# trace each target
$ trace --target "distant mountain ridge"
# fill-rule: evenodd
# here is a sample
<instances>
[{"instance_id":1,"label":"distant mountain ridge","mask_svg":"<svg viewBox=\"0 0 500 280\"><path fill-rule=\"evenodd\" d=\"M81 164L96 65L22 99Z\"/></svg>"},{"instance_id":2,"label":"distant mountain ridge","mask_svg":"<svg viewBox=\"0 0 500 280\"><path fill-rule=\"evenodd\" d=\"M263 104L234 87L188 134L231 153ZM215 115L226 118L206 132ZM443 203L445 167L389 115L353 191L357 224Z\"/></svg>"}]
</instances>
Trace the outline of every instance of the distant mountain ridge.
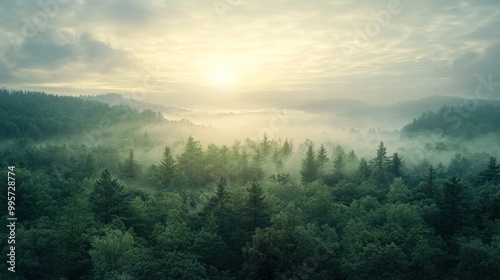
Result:
<instances>
[{"instance_id":1,"label":"distant mountain ridge","mask_svg":"<svg viewBox=\"0 0 500 280\"><path fill-rule=\"evenodd\" d=\"M370 104L360 100L353 99L335 98L306 103L295 107L295 109L317 114L335 115L351 119L364 119L385 124L390 124L396 127L402 127L421 115L425 112L437 112L444 106L459 106L467 103L468 99L452 96L431 96L415 100L403 101L386 105L378 105ZM500 104L500 100L473 100L479 104Z\"/></svg>"},{"instance_id":2,"label":"distant mountain ridge","mask_svg":"<svg viewBox=\"0 0 500 280\"><path fill-rule=\"evenodd\" d=\"M495 135L500 136L500 106L499 102L491 102L495 104L485 103L480 103L470 107L466 104L455 106L443 106L438 112L426 112L408 124L403 128L401 133L403 137L412 137L420 135L425 135L438 132L442 136L468 140L486 135Z\"/></svg>"},{"instance_id":3,"label":"distant mountain ridge","mask_svg":"<svg viewBox=\"0 0 500 280\"><path fill-rule=\"evenodd\" d=\"M66 136L81 132L87 129L100 127L104 124L114 124L125 123L130 126L155 123L163 120L163 116L159 113L149 110L139 110L124 106L111 106L102 102L91 100L86 100L72 96L61 96L49 94L43 92L25 91L11 91L4 89L0 89L0 140L18 139L25 137L35 140L43 140L56 137Z\"/></svg>"},{"instance_id":4,"label":"distant mountain ridge","mask_svg":"<svg viewBox=\"0 0 500 280\"><path fill-rule=\"evenodd\" d=\"M110 93L106 94L92 96L88 95L79 97L85 100L90 100L97 101L111 105L111 106L116 105L123 105L139 110L151 110L159 112L168 113L175 113L186 112L189 110L178 107L170 106L166 106L159 104L155 104L147 102L135 100L136 99L127 98L121 94L115 93Z\"/></svg>"}]
</instances>

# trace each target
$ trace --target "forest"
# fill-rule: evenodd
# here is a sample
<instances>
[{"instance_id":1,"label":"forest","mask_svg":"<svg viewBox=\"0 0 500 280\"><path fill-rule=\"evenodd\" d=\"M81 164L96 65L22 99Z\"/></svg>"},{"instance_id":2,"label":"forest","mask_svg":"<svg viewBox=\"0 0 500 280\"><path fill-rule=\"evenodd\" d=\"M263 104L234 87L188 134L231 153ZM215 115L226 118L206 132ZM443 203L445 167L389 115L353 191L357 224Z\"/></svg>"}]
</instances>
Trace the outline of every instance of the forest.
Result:
<instances>
[{"instance_id":1,"label":"forest","mask_svg":"<svg viewBox=\"0 0 500 280\"><path fill-rule=\"evenodd\" d=\"M308 140L299 143L290 138L276 139L264 135L259 139L235 139L232 145L205 142L190 136L176 142L169 142L142 128L173 123L157 112L110 105L73 97L49 95L41 92L0 90L0 177L2 182L8 182L9 171L15 173L16 191L16 274L2 268L0 279L212 279L223 280L236 279L498 279L500 271L500 166L497 160L498 146L485 147L483 152L457 153L440 161L410 158L405 149L389 145L382 139L374 144L369 154L335 143L335 139L324 143ZM474 107L462 121L447 121L449 108L425 113L401 130L402 137L407 138L441 129L445 136L467 139L487 135L498 138L500 108L488 105ZM4 264L9 253L7 227L3 226L0 239ZM0 193L3 221L7 220L7 191ZM175 123L194 129L189 123Z\"/></svg>"}]
</instances>

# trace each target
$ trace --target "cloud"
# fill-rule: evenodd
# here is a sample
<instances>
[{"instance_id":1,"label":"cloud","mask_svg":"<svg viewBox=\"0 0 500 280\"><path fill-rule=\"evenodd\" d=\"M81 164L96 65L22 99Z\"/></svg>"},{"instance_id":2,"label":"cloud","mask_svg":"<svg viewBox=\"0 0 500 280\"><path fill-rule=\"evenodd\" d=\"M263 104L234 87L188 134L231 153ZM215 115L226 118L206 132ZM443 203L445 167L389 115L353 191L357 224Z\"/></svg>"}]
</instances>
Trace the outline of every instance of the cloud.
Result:
<instances>
[{"instance_id":1,"label":"cloud","mask_svg":"<svg viewBox=\"0 0 500 280\"><path fill-rule=\"evenodd\" d=\"M433 1L387 0L360 1L244 0L239 1L219 0L159 0L155 1L111 0L75 0L60 6L59 12L32 38L22 38L17 50L6 47L5 34L20 34L26 19L30 20L38 12L43 11L40 5L29 1L3 1L0 5L0 52L6 48L3 59L10 71L40 82L51 80L55 87L91 87L104 93L131 88L146 90L160 102L167 100L179 105L214 102L220 99L243 103L265 104L299 102L307 100L346 96L371 102L415 98L438 94L463 94L474 90L474 74L498 73L498 47L493 44L500 35L500 17L497 11L500 4L497 0L480 0L476 1L454 0ZM235 78L235 87L226 89L214 86L209 78L217 71L230 72ZM384 22L380 17L392 3L399 3L402 11L391 14L389 21ZM152 69L161 69L153 71L158 87L144 89L144 76L148 76ZM222 13L212 5L216 1L226 3L227 9ZM373 33L361 43L359 31L366 33L368 27ZM344 50L344 46L357 46L347 56ZM16 85L23 88L23 83L19 80Z\"/></svg>"},{"instance_id":2,"label":"cloud","mask_svg":"<svg viewBox=\"0 0 500 280\"><path fill-rule=\"evenodd\" d=\"M64 69L77 65L81 66L84 65L86 70L91 71L108 72L134 64L130 54L125 51L115 48L101 41L95 39L91 34L85 33L78 36L72 33L65 32L61 32L51 29L49 29L44 32L37 34L34 38L26 39L18 49L10 47L4 56L15 68L28 70L32 69L45 70L51 70Z\"/></svg>"}]
</instances>

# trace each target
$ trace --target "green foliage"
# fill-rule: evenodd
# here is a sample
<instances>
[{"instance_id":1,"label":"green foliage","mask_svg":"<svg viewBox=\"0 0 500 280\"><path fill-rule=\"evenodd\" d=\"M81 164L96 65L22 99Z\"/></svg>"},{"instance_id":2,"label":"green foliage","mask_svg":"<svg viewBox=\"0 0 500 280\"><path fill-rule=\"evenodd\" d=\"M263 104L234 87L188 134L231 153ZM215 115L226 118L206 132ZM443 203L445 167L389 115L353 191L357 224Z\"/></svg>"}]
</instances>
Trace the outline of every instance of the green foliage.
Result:
<instances>
[{"instance_id":1,"label":"green foliage","mask_svg":"<svg viewBox=\"0 0 500 280\"><path fill-rule=\"evenodd\" d=\"M161 182L163 188L171 188L174 181L176 179L178 167L169 147L165 147L162 158L160 164L156 169L156 176Z\"/></svg>"},{"instance_id":2,"label":"green foliage","mask_svg":"<svg viewBox=\"0 0 500 280\"><path fill-rule=\"evenodd\" d=\"M203 186L207 182L206 175L202 172L204 169L203 152L199 141L195 141L193 137L190 136L187 140L185 145L184 152L180 155L178 159L178 163L179 169L183 172L187 179L187 184L191 187L199 188Z\"/></svg>"},{"instance_id":3,"label":"green foliage","mask_svg":"<svg viewBox=\"0 0 500 280\"><path fill-rule=\"evenodd\" d=\"M319 168L317 160L315 154L314 149L312 144L308 145L305 157L302 161L302 167L300 172L301 174L302 182L305 184L310 183L317 179Z\"/></svg>"},{"instance_id":4,"label":"green foliage","mask_svg":"<svg viewBox=\"0 0 500 280\"><path fill-rule=\"evenodd\" d=\"M497 162L496 158L492 157L489 160L487 167L482 171L479 174L478 179L478 183L481 185L490 182L494 184L496 184L500 183L500 166Z\"/></svg>"},{"instance_id":5,"label":"green foliage","mask_svg":"<svg viewBox=\"0 0 500 280\"><path fill-rule=\"evenodd\" d=\"M500 122L497 121L500 119L500 106L488 104L475 104L473 111L466 106L444 106L437 113L430 112L426 112L409 124L404 127L402 131L402 136L412 137L421 134L429 133L438 131L442 136L446 136L451 138L470 139L493 133L498 135L500 131Z\"/></svg>"},{"instance_id":6,"label":"green foliage","mask_svg":"<svg viewBox=\"0 0 500 280\"><path fill-rule=\"evenodd\" d=\"M496 154L473 154L464 149L445 166L432 158L420 160L413 158L403 149L389 157L382 141L371 163L352 151L347 154L337 145L329 161L326 152L334 144L324 144L316 153L310 139L294 154L292 142L269 139L266 134L260 141L248 139L228 147L210 144L204 148L193 138L158 147L155 138L144 133L106 132L105 137L123 137L123 141L85 144L45 144L32 139L60 140L59 136L74 133L73 128L101 126L86 110L104 118L110 126L127 120L133 123L159 120L158 115L63 98L29 93L2 93L0 97L12 104L27 100L27 109L12 113L13 119L1 122L0 128L9 127L20 140L0 143L0 162L5 166L16 164L17 270L14 279L368 279L496 279L500 273L500 194ZM59 105L53 116L68 114L60 120L76 122L57 127L59 119L34 120L48 115L44 110L52 106L47 100ZM137 167L137 158L152 168L142 174ZM0 243L7 244L5 226L0 235ZM112 176L123 171L124 185ZM6 191L0 194L1 205L7 205ZM13 279L5 270L0 272L0 279ZM74 115L87 116L86 122L72 119ZM0 172L0 181L7 182L7 172ZM65 112L61 103L76 112ZM0 130L0 139L11 139ZM163 149L163 155L153 155L156 150ZM32 106L40 101L41 111ZM6 245L2 252L5 257L9 249ZM179 157L175 158L172 151L180 151ZM50 131L57 138L47 138ZM123 151L132 151L124 158ZM104 170L98 178L97 170Z\"/></svg>"},{"instance_id":7,"label":"green foliage","mask_svg":"<svg viewBox=\"0 0 500 280\"><path fill-rule=\"evenodd\" d=\"M141 252L136 243L133 236L128 232L124 232L117 229L106 229L104 236L95 238L92 243L92 248L89 252L91 257L94 269L94 275L93 279L115 279L119 275L123 275L126 268L131 266L139 260L141 259Z\"/></svg>"},{"instance_id":8,"label":"green foliage","mask_svg":"<svg viewBox=\"0 0 500 280\"><path fill-rule=\"evenodd\" d=\"M114 218L119 218L124 216L128 208L129 199L122 185L116 179L111 177L108 169L105 169L102 173L100 179L95 183L89 198L91 208L98 219L105 223L109 223Z\"/></svg>"},{"instance_id":9,"label":"green foliage","mask_svg":"<svg viewBox=\"0 0 500 280\"><path fill-rule=\"evenodd\" d=\"M322 144L319 149L317 153L317 162L320 170L322 170L324 165L325 164L329 161L328 160L327 152L323 144Z\"/></svg>"},{"instance_id":10,"label":"green foliage","mask_svg":"<svg viewBox=\"0 0 500 280\"><path fill-rule=\"evenodd\" d=\"M457 177L452 177L446 182L445 182L443 191L444 191L443 201L441 206L442 216L442 230L445 236L450 236L456 233L463 225L466 207L466 198L465 187L460 181Z\"/></svg>"},{"instance_id":11,"label":"green foliage","mask_svg":"<svg viewBox=\"0 0 500 280\"><path fill-rule=\"evenodd\" d=\"M248 194L247 202L248 216L251 222L253 230L258 227L262 227L266 226L269 218L269 207L265 197L264 192L260 184L254 181L250 186L247 190Z\"/></svg>"},{"instance_id":12,"label":"green foliage","mask_svg":"<svg viewBox=\"0 0 500 280\"><path fill-rule=\"evenodd\" d=\"M137 179L139 175L140 170L140 166L135 159L134 151L132 149L129 151L129 155L127 158L120 167L122 177L126 179L133 180Z\"/></svg>"},{"instance_id":13,"label":"green foliage","mask_svg":"<svg viewBox=\"0 0 500 280\"><path fill-rule=\"evenodd\" d=\"M389 162L389 158L387 156L387 151L385 146L383 142L381 141L378 147L376 157L372 159L373 169L373 175L376 180L379 184L382 184L387 183L388 179L387 174Z\"/></svg>"},{"instance_id":14,"label":"green foliage","mask_svg":"<svg viewBox=\"0 0 500 280\"><path fill-rule=\"evenodd\" d=\"M0 140L27 138L38 140L43 140L56 137L67 136L81 133L89 128L96 128L102 125L104 120L109 120L116 123L121 122L126 122L129 126L138 123L148 123L158 121L156 113L151 111L141 113L128 107L122 106L115 106L111 107L106 104L94 101L88 101L74 97L50 95L42 92L24 91L10 91L0 88L0 119L5 120L0 123ZM155 114L154 119L149 115Z\"/></svg>"}]
</instances>

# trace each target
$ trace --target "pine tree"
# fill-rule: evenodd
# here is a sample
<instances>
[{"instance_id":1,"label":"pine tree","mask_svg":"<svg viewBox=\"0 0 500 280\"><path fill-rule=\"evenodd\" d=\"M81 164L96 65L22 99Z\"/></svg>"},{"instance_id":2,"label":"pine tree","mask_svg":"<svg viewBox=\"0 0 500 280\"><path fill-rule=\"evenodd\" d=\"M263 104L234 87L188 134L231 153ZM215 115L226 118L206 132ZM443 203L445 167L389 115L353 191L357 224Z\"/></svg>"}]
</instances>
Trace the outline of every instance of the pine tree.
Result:
<instances>
[{"instance_id":1,"label":"pine tree","mask_svg":"<svg viewBox=\"0 0 500 280\"><path fill-rule=\"evenodd\" d=\"M260 142L260 150L262 154L264 160L265 159L270 155L271 146L271 142L268 138L266 133L265 132L263 138Z\"/></svg>"},{"instance_id":2,"label":"pine tree","mask_svg":"<svg viewBox=\"0 0 500 280\"><path fill-rule=\"evenodd\" d=\"M169 147L165 147L164 151L163 156L159 165L156 170L156 175L157 177L161 182L164 187L170 187L176 175L177 169L177 164L175 160L172 155L171 151Z\"/></svg>"},{"instance_id":3,"label":"pine tree","mask_svg":"<svg viewBox=\"0 0 500 280\"><path fill-rule=\"evenodd\" d=\"M127 196L122 185L116 179L111 177L108 169L105 169L102 173L100 178L94 185L89 197L92 210L99 219L105 223L109 223L113 218L122 216L124 214L128 204Z\"/></svg>"},{"instance_id":4,"label":"pine tree","mask_svg":"<svg viewBox=\"0 0 500 280\"><path fill-rule=\"evenodd\" d=\"M450 236L457 232L461 227L463 223L465 208L465 187L455 175L447 181L444 185L444 190L443 202L441 206L443 220L441 224L442 224L443 228L443 232L446 236Z\"/></svg>"},{"instance_id":5,"label":"pine tree","mask_svg":"<svg viewBox=\"0 0 500 280\"><path fill-rule=\"evenodd\" d=\"M132 149L129 151L129 155L128 157L125 161L120 167L122 173L122 177L127 179L131 179L133 180L137 178L138 176L140 165L136 162L134 152Z\"/></svg>"},{"instance_id":6,"label":"pine tree","mask_svg":"<svg viewBox=\"0 0 500 280\"><path fill-rule=\"evenodd\" d=\"M352 150L348 153L347 158L347 162L350 164L356 163L358 161L358 157L355 152L356 151Z\"/></svg>"},{"instance_id":7,"label":"pine tree","mask_svg":"<svg viewBox=\"0 0 500 280\"><path fill-rule=\"evenodd\" d=\"M229 194L226 188L227 186L227 182L225 178L221 177L219 182L217 183L216 198L218 205L219 211L222 215L223 212L224 214L225 208L229 200Z\"/></svg>"},{"instance_id":8,"label":"pine tree","mask_svg":"<svg viewBox=\"0 0 500 280\"><path fill-rule=\"evenodd\" d=\"M317 153L317 161L319 169L319 170L323 170L322 169L325 163L328 162L327 152L323 144L322 144L319 149Z\"/></svg>"},{"instance_id":9,"label":"pine tree","mask_svg":"<svg viewBox=\"0 0 500 280\"><path fill-rule=\"evenodd\" d=\"M281 153L284 159L287 159L293 152L293 146L291 142L287 139L286 138L281 149Z\"/></svg>"},{"instance_id":10,"label":"pine tree","mask_svg":"<svg viewBox=\"0 0 500 280\"><path fill-rule=\"evenodd\" d=\"M251 221L253 225L253 230L254 228L266 226L269 214L268 207L264 194L263 190L259 183L252 181L250 188L247 189L248 193L247 208L248 206Z\"/></svg>"},{"instance_id":11,"label":"pine tree","mask_svg":"<svg viewBox=\"0 0 500 280\"><path fill-rule=\"evenodd\" d=\"M433 166L432 165L429 167L429 171L427 172L427 176L425 177L427 190L425 194L428 198L435 198L436 196L436 171L435 171Z\"/></svg>"},{"instance_id":12,"label":"pine tree","mask_svg":"<svg viewBox=\"0 0 500 280\"><path fill-rule=\"evenodd\" d=\"M357 172L360 179L364 181L368 179L371 175L371 172L370 167L367 160L364 158L363 157L360 161L358 169L358 172Z\"/></svg>"},{"instance_id":13,"label":"pine tree","mask_svg":"<svg viewBox=\"0 0 500 280\"><path fill-rule=\"evenodd\" d=\"M318 169L318 164L316 160L314 149L312 144L309 144L306 152L306 156L302 161L302 165L300 173L301 173L302 183L306 184L310 183L317 179L319 168Z\"/></svg>"},{"instance_id":14,"label":"pine tree","mask_svg":"<svg viewBox=\"0 0 500 280\"><path fill-rule=\"evenodd\" d=\"M387 152L386 147L385 147L383 142L381 141L377 150L377 156L372 160L374 168L374 174L375 178L379 183L383 183L386 181L387 171L388 164L389 160L387 156Z\"/></svg>"},{"instance_id":15,"label":"pine tree","mask_svg":"<svg viewBox=\"0 0 500 280\"><path fill-rule=\"evenodd\" d=\"M402 177L402 168L404 164L404 160L403 160L400 158L398 153L394 153L392 157L391 156L390 166L390 170L393 175L393 176L397 178Z\"/></svg>"},{"instance_id":16,"label":"pine tree","mask_svg":"<svg viewBox=\"0 0 500 280\"><path fill-rule=\"evenodd\" d=\"M203 152L199 141L195 141L193 137L189 136L187 140L185 145L184 152L179 156L178 161L178 166L179 170L185 174L188 179L188 184L192 187L201 187L206 180L204 170L203 156Z\"/></svg>"},{"instance_id":17,"label":"pine tree","mask_svg":"<svg viewBox=\"0 0 500 280\"><path fill-rule=\"evenodd\" d=\"M342 176L343 174L343 170L346 164L345 157L345 153L337 153L337 154L333 163L334 167L334 171L336 176Z\"/></svg>"},{"instance_id":18,"label":"pine tree","mask_svg":"<svg viewBox=\"0 0 500 280\"><path fill-rule=\"evenodd\" d=\"M479 185L482 185L486 183L490 182L496 185L500 182L500 166L497 162L496 158L492 157L491 157L485 170L481 171L478 177L478 181Z\"/></svg>"}]
</instances>

